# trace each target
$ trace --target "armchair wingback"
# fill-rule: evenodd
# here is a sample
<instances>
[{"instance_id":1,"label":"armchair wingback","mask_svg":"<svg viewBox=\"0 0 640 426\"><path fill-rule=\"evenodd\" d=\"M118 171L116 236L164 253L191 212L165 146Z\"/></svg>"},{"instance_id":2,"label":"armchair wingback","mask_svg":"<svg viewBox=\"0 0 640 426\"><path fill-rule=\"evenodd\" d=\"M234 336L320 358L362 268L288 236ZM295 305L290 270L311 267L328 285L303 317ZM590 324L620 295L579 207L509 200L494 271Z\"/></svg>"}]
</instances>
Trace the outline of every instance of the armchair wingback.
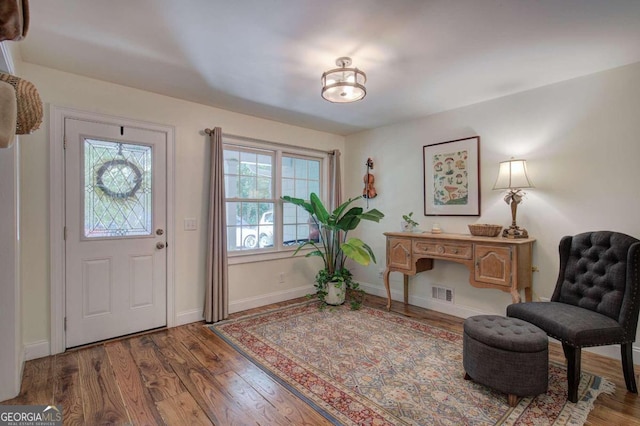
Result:
<instances>
[{"instance_id":1,"label":"armchair wingback","mask_svg":"<svg viewBox=\"0 0 640 426\"><path fill-rule=\"evenodd\" d=\"M561 341L568 364L569 401L577 402L577 389L580 377L580 360L582 347L620 344L624 377L628 390L637 394L633 365L632 344L635 340L640 304L640 240L619 232L599 231L563 237L559 245L560 259L560 269L555 289L550 302L533 302L514 304L507 307L507 316L519 318L536 325L553 337Z\"/></svg>"}]
</instances>

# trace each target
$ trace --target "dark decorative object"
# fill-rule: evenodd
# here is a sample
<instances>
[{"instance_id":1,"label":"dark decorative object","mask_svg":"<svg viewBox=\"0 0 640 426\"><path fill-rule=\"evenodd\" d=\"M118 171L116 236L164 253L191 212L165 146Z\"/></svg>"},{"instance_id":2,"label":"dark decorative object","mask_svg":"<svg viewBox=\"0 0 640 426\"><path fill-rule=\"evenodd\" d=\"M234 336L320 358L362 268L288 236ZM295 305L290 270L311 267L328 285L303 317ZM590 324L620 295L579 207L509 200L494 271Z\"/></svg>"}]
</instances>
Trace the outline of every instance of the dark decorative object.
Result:
<instances>
[{"instance_id":1,"label":"dark decorative object","mask_svg":"<svg viewBox=\"0 0 640 426\"><path fill-rule=\"evenodd\" d=\"M581 370L581 347L620 344L623 371L628 392L637 393L633 362L632 344L635 340L640 304L640 240L619 232L599 231L563 237L559 245L560 259L560 270L556 286L550 302L531 302L508 305L506 315L532 323L544 330L548 335L561 341L567 361L568 397L569 401L576 403Z\"/></svg>"},{"instance_id":2,"label":"dark decorative object","mask_svg":"<svg viewBox=\"0 0 640 426\"><path fill-rule=\"evenodd\" d=\"M134 196L139 189L142 183L142 173L138 167L130 161L122 159L114 159L105 162L98 170L96 174L96 186L106 195L112 198L121 199L125 199ZM105 173L109 173L114 167L119 169L126 168L130 169L135 176L132 182L129 182L129 188L113 187L107 182L104 181Z\"/></svg>"},{"instance_id":3,"label":"dark decorative object","mask_svg":"<svg viewBox=\"0 0 640 426\"><path fill-rule=\"evenodd\" d=\"M363 179L365 185L363 191L363 198L368 199L374 198L378 195L374 186L375 179L374 175L370 173L374 166L372 158L368 158L365 164L366 168L366 172Z\"/></svg>"},{"instance_id":4,"label":"dark decorative object","mask_svg":"<svg viewBox=\"0 0 640 426\"><path fill-rule=\"evenodd\" d=\"M491 315L482 315L466 318L463 327L463 364L465 371L465 379L470 379L507 394L510 407L516 406L518 397L533 396L546 392L548 388L548 338L544 331L533 325L518 319Z\"/></svg>"}]
</instances>

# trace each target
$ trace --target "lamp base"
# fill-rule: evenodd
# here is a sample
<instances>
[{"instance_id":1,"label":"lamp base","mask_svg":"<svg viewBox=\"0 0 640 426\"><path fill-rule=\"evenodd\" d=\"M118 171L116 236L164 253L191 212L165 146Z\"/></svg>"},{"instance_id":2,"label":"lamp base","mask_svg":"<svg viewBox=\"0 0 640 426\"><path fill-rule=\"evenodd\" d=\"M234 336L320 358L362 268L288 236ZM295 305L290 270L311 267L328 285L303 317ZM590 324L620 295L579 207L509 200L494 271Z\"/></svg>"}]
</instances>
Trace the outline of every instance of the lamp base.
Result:
<instances>
[{"instance_id":1,"label":"lamp base","mask_svg":"<svg viewBox=\"0 0 640 426\"><path fill-rule=\"evenodd\" d=\"M502 235L505 238L515 239L520 238L529 238L528 233L526 229L518 227L517 225L513 225L508 228L509 229L504 229Z\"/></svg>"}]
</instances>

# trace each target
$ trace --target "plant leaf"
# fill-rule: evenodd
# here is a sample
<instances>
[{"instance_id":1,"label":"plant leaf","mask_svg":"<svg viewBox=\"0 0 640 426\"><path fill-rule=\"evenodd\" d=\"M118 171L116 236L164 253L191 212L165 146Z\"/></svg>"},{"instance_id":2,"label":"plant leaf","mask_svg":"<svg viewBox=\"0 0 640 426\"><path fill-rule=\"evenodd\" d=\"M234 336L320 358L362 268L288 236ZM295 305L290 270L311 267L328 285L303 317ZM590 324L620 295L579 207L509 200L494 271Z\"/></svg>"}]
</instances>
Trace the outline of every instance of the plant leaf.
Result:
<instances>
[{"instance_id":1,"label":"plant leaf","mask_svg":"<svg viewBox=\"0 0 640 426\"><path fill-rule=\"evenodd\" d=\"M360 215L361 219L366 220L377 222L379 222L383 217L384 219L384 214L376 209L372 209L372 210L365 212Z\"/></svg>"},{"instance_id":2,"label":"plant leaf","mask_svg":"<svg viewBox=\"0 0 640 426\"><path fill-rule=\"evenodd\" d=\"M343 252L348 258L352 259L360 264L365 266L369 264L371 260L370 256L366 249L363 248L364 243L360 240L356 238L351 238L340 246Z\"/></svg>"},{"instance_id":3,"label":"plant leaf","mask_svg":"<svg viewBox=\"0 0 640 426\"><path fill-rule=\"evenodd\" d=\"M306 202L304 199L296 198L288 196L284 196L280 198L285 201L301 207L311 214L315 214L313 208L311 204Z\"/></svg>"},{"instance_id":4,"label":"plant leaf","mask_svg":"<svg viewBox=\"0 0 640 426\"><path fill-rule=\"evenodd\" d=\"M313 213L321 224L327 224L329 218L329 214L322 202L319 198L316 193L311 193L310 197L311 205L313 209Z\"/></svg>"}]
</instances>

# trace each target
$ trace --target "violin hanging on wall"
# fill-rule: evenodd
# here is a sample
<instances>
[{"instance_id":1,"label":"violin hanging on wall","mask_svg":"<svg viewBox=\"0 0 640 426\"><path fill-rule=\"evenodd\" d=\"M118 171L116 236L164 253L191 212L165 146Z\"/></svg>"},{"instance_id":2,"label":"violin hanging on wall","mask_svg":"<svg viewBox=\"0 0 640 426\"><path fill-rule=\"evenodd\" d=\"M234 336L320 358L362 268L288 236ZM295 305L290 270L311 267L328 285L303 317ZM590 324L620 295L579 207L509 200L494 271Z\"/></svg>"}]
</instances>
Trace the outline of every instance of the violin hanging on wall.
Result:
<instances>
[{"instance_id":1,"label":"violin hanging on wall","mask_svg":"<svg viewBox=\"0 0 640 426\"><path fill-rule=\"evenodd\" d=\"M363 197L367 199L375 198L378 195L374 186L375 179L374 175L370 173L374 166L372 158L368 158L366 164L365 162L366 168L366 173L363 178L364 182Z\"/></svg>"}]
</instances>

